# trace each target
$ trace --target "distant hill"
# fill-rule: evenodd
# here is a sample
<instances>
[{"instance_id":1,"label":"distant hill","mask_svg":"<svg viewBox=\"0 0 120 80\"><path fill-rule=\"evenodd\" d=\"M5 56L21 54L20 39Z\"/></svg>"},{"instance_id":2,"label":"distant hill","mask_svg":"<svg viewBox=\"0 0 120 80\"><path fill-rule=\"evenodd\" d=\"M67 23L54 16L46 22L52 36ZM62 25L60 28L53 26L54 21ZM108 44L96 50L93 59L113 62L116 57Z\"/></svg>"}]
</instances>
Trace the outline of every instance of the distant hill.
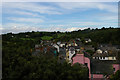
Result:
<instances>
[{"instance_id":1,"label":"distant hill","mask_svg":"<svg viewBox=\"0 0 120 80\"><path fill-rule=\"evenodd\" d=\"M20 39L25 40L33 40L37 42L41 40L47 40L62 41L69 41L71 39L80 38L82 40L86 38L89 38L93 41L91 42L98 43L107 43L116 44L120 44L120 28L110 28L112 27L108 28L104 28L104 27L100 29L95 28L97 29L93 29L87 28L89 29L75 31L69 32L58 32L60 31L54 32L37 32L31 31L33 32L27 32L15 34L11 33L3 34L3 40L14 40L12 41Z\"/></svg>"}]
</instances>

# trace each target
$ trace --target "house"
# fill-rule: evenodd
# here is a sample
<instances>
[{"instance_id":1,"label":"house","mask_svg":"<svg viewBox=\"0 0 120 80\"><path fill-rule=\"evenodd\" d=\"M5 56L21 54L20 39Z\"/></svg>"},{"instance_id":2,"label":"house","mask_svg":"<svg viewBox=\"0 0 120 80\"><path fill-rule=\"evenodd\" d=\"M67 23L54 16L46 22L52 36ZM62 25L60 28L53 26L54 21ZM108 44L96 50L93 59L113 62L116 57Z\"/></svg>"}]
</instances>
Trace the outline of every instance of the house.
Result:
<instances>
[{"instance_id":1,"label":"house","mask_svg":"<svg viewBox=\"0 0 120 80\"><path fill-rule=\"evenodd\" d=\"M101 54L104 52L100 49L98 49L97 51L96 49L96 53Z\"/></svg>"},{"instance_id":2,"label":"house","mask_svg":"<svg viewBox=\"0 0 120 80\"><path fill-rule=\"evenodd\" d=\"M12 35L11 37L13 38L15 36Z\"/></svg>"},{"instance_id":3,"label":"house","mask_svg":"<svg viewBox=\"0 0 120 80\"><path fill-rule=\"evenodd\" d=\"M75 54L75 48L74 47L70 47L69 50L69 56L68 56L70 63L71 61L72 56Z\"/></svg>"},{"instance_id":4,"label":"house","mask_svg":"<svg viewBox=\"0 0 120 80\"><path fill-rule=\"evenodd\" d=\"M103 51L99 49L95 52L97 53L94 53L92 57L94 58L92 59L105 60L116 60L116 58L117 52L115 52Z\"/></svg>"},{"instance_id":5,"label":"house","mask_svg":"<svg viewBox=\"0 0 120 80\"><path fill-rule=\"evenodd\" d=\"M83 48L80 46L74 46L74 47L76 51L77 52L81 52L79 51Z\"/></svg>"},{"instance_id":6,"label":"house","mask_svg":"<svg viewBox=\"0 0 120 80\"><path fill-rule=\"evenodd\" d=\"M65 47L65 43L62 43L58 46L62 47Z\"/></svg>"},{"instance_id":7,"label":"house","mask_svg":"<svg viewBox=\"0 0 120 80\"><path fill-rule=\"evenodd\" d=\"M116 50L120 47L117 45L105 44L101 44L97 47L103 51L108 51L109 50L114 51L118 51Z\"/></svg>"},{"instance_id":8,"label":"house","mask_svg":"<svg viewBox=\"0 0 120 80\"><path fill-rule=\"evenodd\" d=\"M44 41L40 40L40 43L43 44L43 42Z\"/></svg>"},{"instance_id":9,"label":"house","mask_svg":"<svg viewBox=\"0 0 120 80\"><path fill-rule=\"evenodd\" d=\"M97 51L96 49L96 53L94 53L92 57L94 58L92 59L105 60L116 60L117 55L118 51L118 49L113 46L109 45L107 45L103 44L105 45L100 45L98 49Z\"/></svg>"},{"instance_id":10,"label":"house","mask_svg":"<svg viewBox=\"0 0 120 80\"><path fill-rule=\"evenodd\" d=\"M84 46L84 44L80 41L75 41L78 47L79 46Z\"/></svg>"},{"instance_id":11,"label":"house","mask_svg":"<svg viewBox=\"0 0 120 80\"><path fill-rule=\"evenodd\" d=\"M115 54L111 55L110 55L107 53L97 53L93 54L93 59L104 60L116 60L116 55Z\"/></svg>"},{"instance_id":12,"label":"house","mask_svg":"<svg viewBox=\"0 0 120 80\"><path fill-rule=\"evenodd\" d=\"M66 61L66 49L64 48L60 48L59 54L58 56L58 60L60 63L64 63L62 62Z\"/></svg>"},{"instance_id":13,"label":"house","mask_svg":"<svg viewBox=\"0 0 120 80\"><path fill-rule=\"evenodd\" d=\"M85 38L85 43L88 43L93 41L89 38Z\"/></svg>"},{"instance_id":14,"label":"house","mask_svg":"<svg viewBox=\"0 0 120 80\"><path fill-rule=\"evenodd\" d=\"M58 40L57 45L60 45L62 43L59 41Z\"/></svg>"},{"instance_id":15,"label":"house","mask_svg":"<svg viewBox=\"0 0 120 80\"><path fill-rule=\"evenodd\" d=\"M24 35L27 37L29 37L29 35Z\"/></svg>"},{"instance_id":16,"label":"house","mask_svg":"<svg viewBox=\"0 0 120 80\"><path fill-rule=\"evenodd\" d=\"M99 80L104 79L104 80L109 77L109 75L113 74L114 73L118 70L120 70L120 64L116 64L116 61L107 61L103 60L105 61L97 60L92 59L91 62L91 79L93 80L97 80L98 78L102 78Z\"/></svg>"},{"instance_id":17,"label":"house","mask_svg":"<svg viewBox=\"0 0 120 80\"><path fill-rule=\"evenodd\" d=\"M79 38L77 38L74 40L81 41L81 39Z\"/></svg>"},{"instance_id":18,"label":"house","mask_svg":"<svg viewBox=\"0 0 120 80\"><path fill-rule=\"evenodd\" d=\"M59 56L64 58L65 60L66 58L66 49L64 48L60 48L59 55Z\"/></svg>"},{"instance_id":19,"label":"house","mask_svg":"<svg viewBox=\"0 0 120 80\"><path fill-rule=\"evenodd\" d=\"M75 43L69 43L67 46L67 47L70 46L79 46Z\"/></svg>"},{"instance_id":20,"label":"house","mask_svg":"<svg viewBox=\"0 0 120 80\"><path fill-rule=\"evenodd\" d=\"M118 71L119 69L120 71L120 64L113 64L114 73Z\"/></svg>"},{"instance_id":21,"label":"house","mask_svg":"<svg viewBox=\"0 0 120 80\"><path fill-rule=\"evenodd\" d=\"M71 59L73 55L83 50L84 48L80 46L69 46L66 50L66 60L71 63L71 60L73 59Z\"/></svg>"},{"instance_id":22,"label":"house","mask_svg":"<svg viewBox=\"0 0 120 80\"><path fill-rule=\"evenodd\" d=\"M58 54L60 50L58 45L57 44L53 44L54 47L57 48L57 49Z\"/></svg>"},{"instance_id":23,"label":"house","mask_svg":"<svg viewBox=\"0 0 120 80\"><path fill-rule=\"evenodd\" d=\"M42 45L36 44L35 47L35 51L40 51L40 46Z\"/></svg>"},{"instance_id":24,"label":"house","mask_svg":"<svg viewBox=\"0 0 120 80\"><path fill-rule=\"evenodd\" d=\"M40 56L40 51L34 51L36 52L32 52L32 56Z\"/></svg>"},{"instance_id":25,"label":"house","mask_svg":"<svg viewBox=\"0 0 120 80\"><path fill-rule=\"evenodd\" d=\"M95 48L91 45L84 45L85 50L90 50L94 52L95 50Z\"/></svg>"},{"instance_id":26,"label":"house","mask_svg":"<svg viewBox=\"0 0 120 80\"><path fill-rule=\"evenodd\" d=\"M78 46L78 45L75 40L70 40L68 44L68 46Z\"/></svg>"},{"instance_id":27,"label":"house","mask_svg":"<svg viewBox=\"0 0 120 80\"><path fill-rule=\"evenodd\" d=\"M87 66L89 70L89 79L92 80L105 80L107 77L107 75L110 75L114 73L118 70L120 70L120 64L114 64L117 62L113 61L103 61L95 59L91 59L87 57L86 58L84 51L82 54L81 52L79 53L74 54L74 56L72 58L72 65L76 63L78 63L83 64Z\"/></svg>"},{"instance_id":28,"label":"house","mask_svg":"<svg viewBox=\"0 0 120 80\"><path fill-rule=\"evenodd\" d=\"M36 44L35 47L35 52L32 53L35 55L39 54L37 53L50 54L56 56L58 55L59 50L59 46L55 44L53 46L51 45L45 45L47 44L42 45ZM48 44L49 44L49 43L48 42Z\"/></svg>"},{"instance_id":29,"label":"house","mask_svg":"<svg viewBox=\"0 0 120 80\"><path fill-rule=\"evenodd\" d=\"M72 64L78 63L83 64L87 66L89 70L89 79L91 76L91 72L90 63L90 59L86 57L85 57L83 53L79 53L75 54L72 58Z\"/></svg>"},{"instance_id":30,"label":"house","mask_svg":"<svg viewBox=\"0 0 120 80\"><path fill-rule=\"evenodd\" d=\"M72 60L71 57L72 59L72 57L75 53L75 48L73 47L68 47L70 48L66 49L67 50L66 53L66 59L70 64Z\"/></svg>"}]
</instances>

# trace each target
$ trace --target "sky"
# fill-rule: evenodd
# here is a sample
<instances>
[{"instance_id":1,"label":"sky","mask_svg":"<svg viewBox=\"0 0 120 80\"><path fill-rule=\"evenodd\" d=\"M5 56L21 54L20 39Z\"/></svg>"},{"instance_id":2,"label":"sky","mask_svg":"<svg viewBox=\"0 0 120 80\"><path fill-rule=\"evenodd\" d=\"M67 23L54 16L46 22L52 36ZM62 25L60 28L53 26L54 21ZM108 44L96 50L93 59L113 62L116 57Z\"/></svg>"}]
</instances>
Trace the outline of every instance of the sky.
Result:
<instances>
[{"instance_id":1,"label":"sky","mask_svg":"<svg viewBox=\"0 0 120 80\"><path fill-rule=\"evenodd\" d=\"M3 2L2 5L2 12L1 11L0 13L2 13L2 27L1 28L0 26L0 30L2 30L2 33L7 33L11 32L15 33L33 31L61 31L61 32L78 30L81 29L92 28L111 27L118 27L118 3L116 2ZM0 25L1 26L1 23Z\"/></svg>"}]
</instances>

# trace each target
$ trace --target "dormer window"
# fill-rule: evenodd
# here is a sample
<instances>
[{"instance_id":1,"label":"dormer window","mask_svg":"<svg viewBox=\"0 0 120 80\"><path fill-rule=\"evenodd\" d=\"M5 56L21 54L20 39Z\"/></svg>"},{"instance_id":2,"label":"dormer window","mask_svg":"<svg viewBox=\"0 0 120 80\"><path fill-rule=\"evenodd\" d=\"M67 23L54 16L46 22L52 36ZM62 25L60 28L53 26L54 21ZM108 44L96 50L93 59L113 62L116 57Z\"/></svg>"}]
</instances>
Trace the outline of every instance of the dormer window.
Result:
<instances>
[{"instance_id":1,"label":"dormer window","mask_svg":"<svg viewBox=\"0 0 120 80\"><path fill-rule=\"evenodd\" d=\"M88 63L85 63L86 66L88 66Z\"/></svg>"},{"instance_id":2,"label":"dormer window","mask_svg":"<svg viewBox=\"0 0 120 80\"><path fill-rule=\"evenodd\" d=\"M113 68L114 73L115 72L115 68Z\"/></svg>"},{"instance_id":3,"label":"dormer window","mask_svg":"<svg viewBox=\"0 0 120 80\"><path fill-rule=\"evenodd\" d=\"M105 57L102 58L105 59Z\"/></svg>"}]
</instances>

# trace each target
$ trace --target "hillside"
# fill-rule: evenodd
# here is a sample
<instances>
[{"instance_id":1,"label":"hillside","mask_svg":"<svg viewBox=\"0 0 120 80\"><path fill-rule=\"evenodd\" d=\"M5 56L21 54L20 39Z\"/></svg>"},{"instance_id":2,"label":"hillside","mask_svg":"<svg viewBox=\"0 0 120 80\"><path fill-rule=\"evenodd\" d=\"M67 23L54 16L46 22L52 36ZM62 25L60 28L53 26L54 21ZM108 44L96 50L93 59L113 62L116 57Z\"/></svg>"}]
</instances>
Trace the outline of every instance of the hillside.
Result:
<instances>
[{"instance_id":1,"label":"hillside","mask_svg":"<svg viewBox=\"0 0 120 80\"><path fill-rule=\"evenodd\" d=\"M35 31L22 33L15 34L11 33L3 34L2 37L2 56L3 78L3 79L21 78L19 79L32 78L40 78L46 80L54 80L52 79L56 78L56 80L61 80L65 79L68 80L72 79L79 80L81 79L88 80L88 70L85 66L84 68L82 65L69 66L71 65L66 63L66 62L62 64L60 63L58 63L57 57L54 57L48 54L44 55L41 54L39 57L36 57L32 56L32 52L34 51L35 44L38 44L42 42L40 41L47 40L52 40L53 42L62 41L68 41L72 39L79 38L84 42L85 37L86 38L89 38L93 41L89 44L91 44L94 46L95 46L100 43L103 43L118 44L116 45L120 44L120 29L118 28L108 28L96 29L92 29L92 30L88 28L89 29L75 31L71 32L33 32ZM73 76L71 75L75 75L78 77Z\"/></svg>"},{"instance_id":2,"label":"hillside","mask_svg":"<svg viewBox=\"0 0 120 80\"><path fill-rule=\"evenodd\" d=\"M15 34L11 33L3 34L2 39L3 37L3 41L14 41L19 40L17 41L21 40L19 41L24 40L30 40L36 42L34 43L38 43L42 40L54 40L55 42L60 41L69 41L71 39L77 38L81 38L81 40L86 39L84 38L89 38L95 43L107 43L116 44L120 44L120 28L104 28L104 27L100 29L93 29L87 28L89 29L75 31L69 32L58 32L60 31L54 32L37 32L31 31L33 32L27 32Z\"/></svg>"}]
</instances>

